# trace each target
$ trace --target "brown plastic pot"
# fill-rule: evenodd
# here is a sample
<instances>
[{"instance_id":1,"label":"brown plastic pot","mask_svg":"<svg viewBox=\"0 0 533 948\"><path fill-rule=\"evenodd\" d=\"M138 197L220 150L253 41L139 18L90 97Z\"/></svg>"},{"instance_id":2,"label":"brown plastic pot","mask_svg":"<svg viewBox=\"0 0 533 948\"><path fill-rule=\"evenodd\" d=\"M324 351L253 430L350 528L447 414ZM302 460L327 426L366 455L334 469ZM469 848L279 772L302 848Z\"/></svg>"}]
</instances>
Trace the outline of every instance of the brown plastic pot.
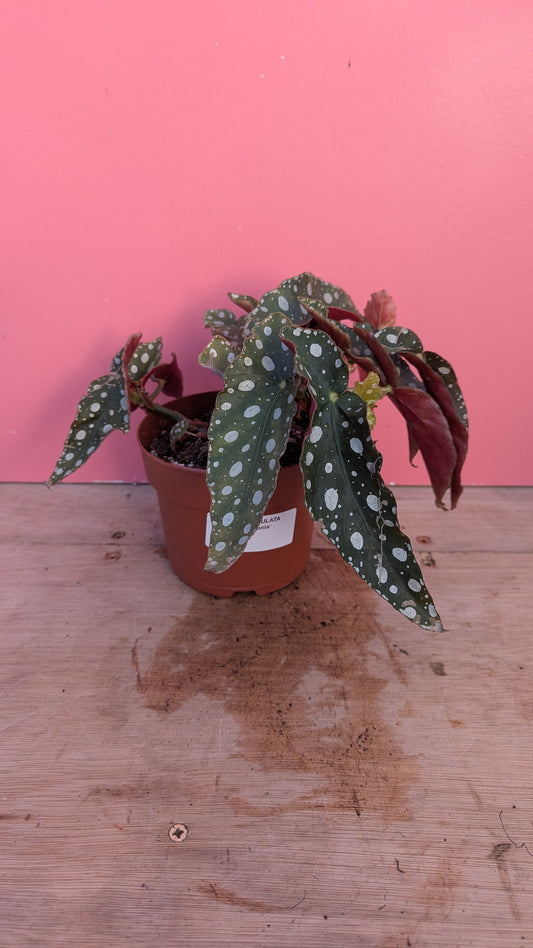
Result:
<instances>
[{"instance_id":1,"label":"brown plastic pot","mask_svg":"<svg viewBox=\"0 0 533 948\"><path fill-rule=\"evenodd\" d=\"M210 503L205 471L164 461L151 454L148 447L165 423L161 416L149 413L140 424L137 435L148 480L156 490L169 558L172 568L182 581L194 589L221 597L228 597L238 591L253 591L260 595L270 593L287 585L297 578L305 567L309 556L313 529L313 525L304 503L302 475L299 465L280 469L277 486L265 512L268 524L277 523L277 514L285 515L282 520L294 525L292 541L287 543L287 536L270 542L284 542L271 549L243 553L237 562L225 572L217 574L207 572L204 568L207 556L206 526ZM207 392L177 400L170 404L189 417L198 417L214 407L217 392Z\"/></svg>"}]
</instances>

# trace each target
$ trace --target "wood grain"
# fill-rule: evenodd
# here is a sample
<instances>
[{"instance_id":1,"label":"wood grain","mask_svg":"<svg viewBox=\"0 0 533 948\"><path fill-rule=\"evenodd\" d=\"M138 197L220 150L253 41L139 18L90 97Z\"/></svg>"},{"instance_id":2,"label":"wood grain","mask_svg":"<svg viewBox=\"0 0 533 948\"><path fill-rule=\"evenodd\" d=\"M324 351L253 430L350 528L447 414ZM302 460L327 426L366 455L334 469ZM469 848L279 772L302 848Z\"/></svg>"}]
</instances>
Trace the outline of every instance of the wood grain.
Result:
<instances>
[{"instance_id":1,"label":"wood grain","mask_svg":"<svg viewBox=\"0 0 533 948\"><path fill-rule=\"evenodd\" d=\"M244 594L222 601L186 589L168 568L154 493L145 485L64 485L51 491L40 485L0 484L1 638L0 741L1 943L7 946L125 946L394 948L404 946L517 946L533 943L533 713L530 588L533 553L533 490L524 488L468 488L456 512L438 511L425 488L398 488L400 519L420 556L429 560L424 573L445 621L444 635L423 634L370 591L319 536L306 572L288 589L264 598ZM168 836L175 822L188 827L180 842Z\"/></svg>"}]
</instances>

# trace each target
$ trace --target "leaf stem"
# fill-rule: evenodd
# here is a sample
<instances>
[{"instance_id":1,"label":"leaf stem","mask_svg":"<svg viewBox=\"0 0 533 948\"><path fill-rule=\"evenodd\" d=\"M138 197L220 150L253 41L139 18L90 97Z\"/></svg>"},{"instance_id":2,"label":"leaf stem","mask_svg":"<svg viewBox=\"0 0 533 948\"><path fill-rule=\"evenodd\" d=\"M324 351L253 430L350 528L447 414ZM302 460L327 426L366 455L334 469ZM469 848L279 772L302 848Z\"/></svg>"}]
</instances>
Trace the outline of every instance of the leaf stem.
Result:
<instances>
[{"instance_id":1,"label":"leaf stem","mask_svg":"<svg viewBox=\"0 0 533 948\"><path fill-rule=\"evenodd\" d=\"M191 421L186 416L179 412L164 405L157 403L143 388L137 388L131 393L134 396L132 400L147 412L153 412L162 416L174 422L185 419L190 427Z\"/></svg>"}]
</instances>

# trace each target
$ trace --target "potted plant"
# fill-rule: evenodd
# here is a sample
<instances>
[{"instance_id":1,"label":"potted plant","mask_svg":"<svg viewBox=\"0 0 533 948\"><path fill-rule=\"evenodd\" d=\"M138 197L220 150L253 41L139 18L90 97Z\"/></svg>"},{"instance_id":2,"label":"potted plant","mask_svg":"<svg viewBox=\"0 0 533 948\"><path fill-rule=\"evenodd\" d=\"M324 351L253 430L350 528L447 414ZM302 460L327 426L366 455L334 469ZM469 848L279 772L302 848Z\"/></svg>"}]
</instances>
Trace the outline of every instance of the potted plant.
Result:
<instances>
[{"instance_id":1,"label":"potted plant","mask_svg":"<svg viewBox=\"0 0 533 948\"><path fill-rule=\"evenodd\" d=\"M206 534L205 513L201 515L204 576L229 577L244 559L254 558L249 545L263 528L285 459L292 453L300 463L293 465L293 494L278 511L292 510L294 491L303 498L309 514L357 573L398 611L424 629L443 629L408 539L399 528L395 498L380 476L382 459L371 436L376 401L387 395L406 420L411 460L421 451L439 507L449 490L452 509L461 495L461 472L467 449L468 436L465 404L451 365L436 353L426 352L413 331L397 325L395 304L385 291L373 294L361 315L345 291L307 272L286 280L259 300L230 292L230 300L242 311L239 316L229 309L209 309L203 320L213 335L198 361L223 379L223 391L203 397L202 405L182 398L182 377L174 354L167 363L161 362L162 340L143 343L140 334L133 335L112 361L110 374L94 380L82 400L49 484L57 483L80 467L113 429L129 430L131 413L140 406L148 415L139 428L144 455L150 455L152 439L163 436L167 450L200 449L208 468L194 474L211 510ZM158 465L183 471L191 462L174 464L158 459ZM185 529L180 540L190 545L192 536ZM273 550L278 559L282 547Z\"/></svg>"}]
</instances>

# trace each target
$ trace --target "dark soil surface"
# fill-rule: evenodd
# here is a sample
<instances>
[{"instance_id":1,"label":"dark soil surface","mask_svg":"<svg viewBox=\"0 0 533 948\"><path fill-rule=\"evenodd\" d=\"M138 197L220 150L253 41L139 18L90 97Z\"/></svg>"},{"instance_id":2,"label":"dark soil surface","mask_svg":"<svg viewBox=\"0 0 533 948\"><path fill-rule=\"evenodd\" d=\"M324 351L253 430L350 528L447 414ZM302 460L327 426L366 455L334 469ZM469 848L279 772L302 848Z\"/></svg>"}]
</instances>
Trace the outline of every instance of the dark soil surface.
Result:
<instances>
[{"instance_id":1,"label":"dark soil surface","mask_svg":"<svg viewBox=\"0 0 533 948\"><path fill-rule=\"evenodd\" d=\"M210 418L209 414L199 419L195 419L191 426L193 430L185 434L172 449L168 431L162 431L153 441L150 448L151 453L163 460L176 464L203 469L207 468L208 453L209 445L207 434ZM280 461L282 468L299 462L302 445L306 433L307 421L303 427L303 422L295 419L292 424L286 450Z\"/></svg>"}]
</instances>

